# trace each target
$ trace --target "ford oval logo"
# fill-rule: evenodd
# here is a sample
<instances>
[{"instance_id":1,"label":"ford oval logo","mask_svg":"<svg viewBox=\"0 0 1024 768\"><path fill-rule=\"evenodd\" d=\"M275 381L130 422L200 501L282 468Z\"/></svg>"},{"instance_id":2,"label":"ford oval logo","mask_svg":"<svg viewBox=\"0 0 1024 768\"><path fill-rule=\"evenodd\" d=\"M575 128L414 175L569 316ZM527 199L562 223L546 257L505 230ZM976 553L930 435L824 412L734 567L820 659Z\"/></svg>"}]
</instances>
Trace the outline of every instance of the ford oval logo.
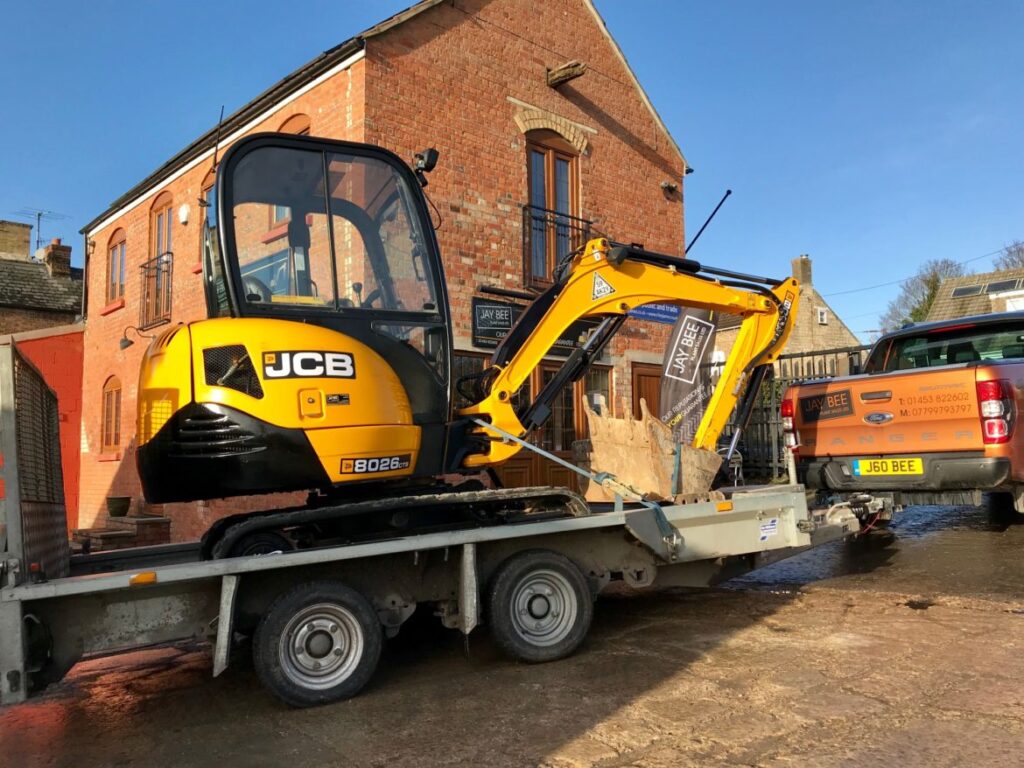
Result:
<instances>
[{"instance_id":1,"label":"ford oval logo","mask_svg":"<svg viewBox=\"0 0 1024 768\"><path fill-rule=\"evenodd\" d=\"M893 420L894 416L891 412L873 412L868 414L864 417L864 421L870 424L877 425L885 424Z\"/></svg>"}]
</instances>

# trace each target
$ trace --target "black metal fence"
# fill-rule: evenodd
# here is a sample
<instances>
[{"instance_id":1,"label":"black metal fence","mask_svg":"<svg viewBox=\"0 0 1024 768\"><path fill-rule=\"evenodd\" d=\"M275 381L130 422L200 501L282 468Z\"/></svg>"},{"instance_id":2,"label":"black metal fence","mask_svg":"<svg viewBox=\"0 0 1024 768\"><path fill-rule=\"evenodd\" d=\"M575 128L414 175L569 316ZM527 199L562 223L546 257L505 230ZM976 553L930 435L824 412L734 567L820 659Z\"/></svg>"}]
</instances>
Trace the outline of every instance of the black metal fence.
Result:
<instances>
[{"instance_id":1,"label":"black metal fence","mask_svg":"<svg viewBox=\"0 0 1024 768\"><path fill-rule=\"evenodd\" d=\"M524 279L526 286L552 282L554 268L562 257L583 245L590 236L591 221L563 213L530 205L523 205L523 253Z\"/></svg>"},{"instance_id":2,"label":"black metal fence","mask_svg":"<svg viewBox=\"0 0 1024 768\"><path fill-rule=\"evenodd\" d=\"M861 372L870 346L866 345L825 350L811 353L797 353L782 355L775 364L775 378L763 385L747 427L738 445L743 458L743 469L746 480L757 479L772 479L785 475L787 470L779 409L783 393L789 385L805 380L857 374ZM724 438L731 438L734 427L730 424L723 433Z\"/></svg>"}]
</instances>

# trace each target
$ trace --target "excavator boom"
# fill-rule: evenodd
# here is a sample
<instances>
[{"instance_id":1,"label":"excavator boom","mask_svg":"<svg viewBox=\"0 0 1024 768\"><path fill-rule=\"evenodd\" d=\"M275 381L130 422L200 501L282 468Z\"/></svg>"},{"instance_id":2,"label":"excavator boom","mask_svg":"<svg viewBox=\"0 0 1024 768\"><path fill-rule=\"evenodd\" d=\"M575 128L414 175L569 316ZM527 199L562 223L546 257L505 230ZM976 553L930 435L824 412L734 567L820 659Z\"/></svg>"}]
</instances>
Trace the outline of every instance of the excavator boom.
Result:
<instances>
[{"instance_id":1,"label":"excavator boom","mask_svg":"<svg viewBox=\"0 0 1024 768\"><path fill-rule=\"evenodd\" d=\"M721 432L745 392L752 396L771 363L778 357L790 334L800 291L796 279L774 280L705 267L698 262L619 245L600 238L592 240L568 263L560 281L530 305L493 356L490 367L476 378L474 390L478 402L459 411L461 417L475 417L519 438L545 422L550 413L550 403L563 385L579 379L624 321L630 309L657 302L742 316L739 332L693 440L693 446L714 451ZM524 412L516 413L512 398L569 325L583 318L600 319L598 326ZM520 450L520 446L481 426L474 431L486 449L466 456L463 463L466 468L482 468L506 461ZM702 354L696 337L689 353L683 352L679 363L695 371Z\"/></svg>"}]
</instances>

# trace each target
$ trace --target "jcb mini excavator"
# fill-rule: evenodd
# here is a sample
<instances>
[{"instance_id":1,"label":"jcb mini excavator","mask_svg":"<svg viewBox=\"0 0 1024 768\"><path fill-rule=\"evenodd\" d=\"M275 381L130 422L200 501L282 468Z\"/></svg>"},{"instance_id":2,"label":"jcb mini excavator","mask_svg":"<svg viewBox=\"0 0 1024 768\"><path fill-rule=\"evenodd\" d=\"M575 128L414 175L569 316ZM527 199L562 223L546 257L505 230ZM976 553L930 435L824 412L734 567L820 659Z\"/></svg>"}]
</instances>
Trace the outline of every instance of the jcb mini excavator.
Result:
<instances>
[{"instance_id":1,"label":"jcb mini excavator","mask_svg":"<svg viewBox=\"0 0 1024 768\"><path fill-rule=\"evenodd\" d=\"M437 157L432 150L417 156L416 169L380 147L308 137L260 134L237 141L219 163L214 207L207 211L203 272L208 319L168 328L153 339L143 360L138 393L138 467L147 500L162 503L284 491L311 490L306 505L221 519L205 537L205 556L221 557L308 546L327 539L360 540L390 532L499 523L527 516L588 513L578 496L562 488L488 489L478 482L444 483L444 475L476 473L503 463L522 448L506 436L521 437L545 423L559 390L582 377L635 307L654 302L707 309L742 316L738 336L692 444L712 450L735 407L741 421L790 333L799 291L795 279L774 280L708 267L691 260L594 238L561 261L552 286L529 304L481 374L452 382L452 325L442 262L422 187ZM597 325L532 401L516 407L516 393L563 333L580 318L593 318ZM457 390L473 405L455 408Z\"/></svg>"}]
</instances>

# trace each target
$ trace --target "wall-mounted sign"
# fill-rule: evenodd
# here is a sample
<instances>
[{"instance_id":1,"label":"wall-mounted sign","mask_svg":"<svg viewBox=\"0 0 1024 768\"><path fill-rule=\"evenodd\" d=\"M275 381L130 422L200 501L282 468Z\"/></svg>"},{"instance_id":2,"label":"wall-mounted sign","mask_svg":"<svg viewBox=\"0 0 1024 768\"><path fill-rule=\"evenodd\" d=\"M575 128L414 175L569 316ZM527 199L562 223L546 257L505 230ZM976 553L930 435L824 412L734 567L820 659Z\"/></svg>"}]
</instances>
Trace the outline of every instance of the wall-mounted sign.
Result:
<instances>
[{"instance_id":1,"label":"wall-mounted sign","mask_svg":"<svg viewBox=\"0 0 1024 768\"><path fill-rule=\"evenodd\" d=\"M628 316L636 318L670 325L675 324L679 317L681 310L678 306L663 304L648 304L629 311Z\"/></svg>"},{"instance_id":2,"label":"wall-mounted sign","mask_svg":"<svg viewBox=\"0 0 1024 768\"><path fill-rule=\"evenodd\" d=\"M486 348L496 348L498 344L510 331L525 307L519 304L478 297L473 297L471 305L472 311L472 339L475 346ZM572 324L554 344L548 354L558 356L567 356L585 340L587 332L597 325L597 320L581 320Z\"/></svg>"}]
</instances>

